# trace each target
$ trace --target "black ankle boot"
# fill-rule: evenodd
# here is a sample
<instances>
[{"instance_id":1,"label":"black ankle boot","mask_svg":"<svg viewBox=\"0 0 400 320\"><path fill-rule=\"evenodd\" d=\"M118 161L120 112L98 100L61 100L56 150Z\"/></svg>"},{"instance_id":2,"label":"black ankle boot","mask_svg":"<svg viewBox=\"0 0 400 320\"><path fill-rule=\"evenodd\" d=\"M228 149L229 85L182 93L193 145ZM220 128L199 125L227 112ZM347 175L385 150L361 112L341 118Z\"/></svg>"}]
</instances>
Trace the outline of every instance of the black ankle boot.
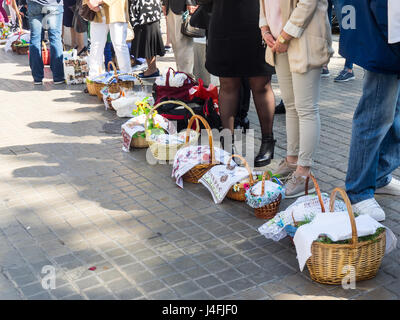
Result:
<instances>
[{"instance_id":1,"label":"black ankle boot","mask_svg":"<svg viewBox=\"0 0 400 320\"><path fill-rule=\"evenodd\" d=\"M250 127L250 123L248 117L247 119L247 116L241 119L239 118L235 118L234 128L237 129L242 129L242 132L245 134Z\"/></svg>"},{"instance_id":2,"label":"black ankle boot","mask_svg":"<svg viewBox=\"0 0 400 320\"><path fill-rule=\"evenodd\" d=\"M273 135L263 135L260 150L258 154L255 159L254 164L255 167L262 167L267 165L270 164L271 160L274 156L274 148L276 141L275 139L274 141Z\"/></svg>"}]
</instances>

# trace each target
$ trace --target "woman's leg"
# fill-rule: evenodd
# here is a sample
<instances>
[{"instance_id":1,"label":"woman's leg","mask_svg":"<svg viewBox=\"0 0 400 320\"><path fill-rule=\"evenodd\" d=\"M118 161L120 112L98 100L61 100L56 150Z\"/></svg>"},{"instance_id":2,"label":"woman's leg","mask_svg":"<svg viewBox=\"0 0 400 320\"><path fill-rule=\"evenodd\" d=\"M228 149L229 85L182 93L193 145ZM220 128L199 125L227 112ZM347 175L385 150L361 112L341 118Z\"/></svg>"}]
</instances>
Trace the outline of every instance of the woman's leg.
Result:
<instances>
[{"instance_id":1,"label":"woman's leg","mask_svg":"<svg viewBox=\"0 0 400 320\"><path fill-rule=\"evenodd\" d=\"M237 109L239 101L240 92L241 80L240 78L232 78L220 77L219 105L222 124L224 129L229 129L233 135L234 125L234 119L237 113Z\"/></svg>"},{"instance_id":2,"label":"woman's leg","mask_svg":"<svg viewBox=\"0 0 400 320\"><path fill-rule=\"evenodd\" d=\"M320 84L321 80L320 75L321 68L313 69L304 74L293 73L293 88L295 96L295 103L299 121L299 149L297 173L303 176L307 176L309 174L313 161L313 157L320 138L320 123L319 106L318 104L320 92Z\"/></svg>"},{"instance_id":3,"label":"woman's leg","mask_svg":"<svg viewBox=\"0 0 400 320\"><path fill-rule=\"evenodd\" d=\"M104 23L100 23L90 22L90 31L91 47L89 59L89 73L90 77L98 75L102 73L103 67L103 61L104 49L107 39L108 25Z\"/></svg>"},{"instance_id":4,"label":"woman's leg","mask_svg":"<svg viewBox=\"0 0 400 320\"><path fill-rule=\"evenodd\" d=\"M273 135L273 123L275 107L275 98L274 93L272 89L271 82L271 76L263 76L259 77L253 77L249 79L251 89L260 124L262 135Z\"/></svg>"},{"instance_id":5,"label":"woman's leg","mask_svg":"<svg viewBox=\"0 0 400 320\"><path fill-rule=\"evenodd\" d=\"M145 72L144 70L144 75L146 76L154 74L156 71L157 73L156 57L154 56L155 57L147 58L146 59L148 67L148 68Z\"/></svg>"},{"instance_id":6,"label":"woman's leg","mask_svg":"<svg viewBox=\"0 0 400 320\"><path fill-rule=\"evenodd\" d=\"M286 123L287 145L287 161L292 165L297 163L297 159L299 150L299 120L297 112L295 106L295 101L293 87L292 73L290 72L290 68L287 53L281 54L276 54L276 63L275 67L281 93L281 97L285 105L286 113Z\"/></svg>"},{"instance_id":7,"label":"woman's leg","mask_svg":"<svg viewBox=\"0 0 400 320\"><path fill-rule=\"evenodd\" d=\"M252 91L255 104L260 124L262 135L261 146L253 164L257 167L265 166L269 164L274 155L274 151L275 141L273 135L273 123L275 107L275 99L271 84L271 76L263 76L259 77L253 77L249 79L250 86Z\"/></svg>"},{"instance_id":8,"label":"woman's leg","mask_svg":"<svg viewBox=\"0 0 400 320\"><path fill-rule=\"evenodd\" d=\"M132 68L131 67L130 55L128 46L126 41L128 24L126 23L113 23L109 25L110 30L110 34L113 45L114 50L117 58L118 64L120 71L124 73L131 72Z\"/></svg>"}]
</instances>

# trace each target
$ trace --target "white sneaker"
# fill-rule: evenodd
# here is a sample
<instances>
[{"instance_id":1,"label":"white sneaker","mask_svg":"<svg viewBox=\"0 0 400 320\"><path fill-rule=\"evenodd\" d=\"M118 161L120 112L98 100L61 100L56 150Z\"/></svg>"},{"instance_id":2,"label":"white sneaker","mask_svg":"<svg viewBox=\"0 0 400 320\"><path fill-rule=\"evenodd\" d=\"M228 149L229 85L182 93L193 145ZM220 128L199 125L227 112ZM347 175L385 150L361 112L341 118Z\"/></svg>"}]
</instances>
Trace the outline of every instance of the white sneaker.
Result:
<instances>
[{"instance_id":1,"label":"white sneaker","mask_svg":"<svg viewBox=\"0 0 400 320\"><path fill-rule=\"evenodd\" d=\"M393 177L390 182L390 183L383 187L379 188L375 190L375 194L385 194L389 195L400 196L400 181L396 179Z\"/></svg>"},{"instance_id":2,"label":"white sneaker","mask_svg":"<svg viewBox=\"0 0 400 320\"><path fill-rule=\"evenodd\" d=\"M380 222L385 220L385 213L378 203L376 201L374 198L372 198L357 203L352 205L353 210L355 214L362 215L366 214L368 215L375 219L376 221Z\"/></svg>"}]
</instances>

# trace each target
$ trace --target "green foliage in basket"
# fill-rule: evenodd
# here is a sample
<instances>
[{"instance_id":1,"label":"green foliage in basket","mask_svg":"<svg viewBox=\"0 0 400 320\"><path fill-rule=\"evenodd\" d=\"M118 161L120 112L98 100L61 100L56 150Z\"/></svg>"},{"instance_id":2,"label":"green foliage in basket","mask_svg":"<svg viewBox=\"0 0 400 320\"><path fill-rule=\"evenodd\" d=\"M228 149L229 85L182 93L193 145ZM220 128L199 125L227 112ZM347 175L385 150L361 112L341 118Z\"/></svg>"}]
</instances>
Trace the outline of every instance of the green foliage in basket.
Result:
<instances>
[{"instance_id":1,"label":"green foliage in basket","mask_svg":"<svg viewBox=\"0 0 400 320\"><path fill-rule=\"evenodd\" d=\"M149 97L147 97L142 100L135 103L137 107L137 108L132 111L132 115L136 117L145 114L145 115L149 114L149 113L152 108L152 107L148 102ZM148 123L147 130L148 130L153 134L159 135L164 133L164 131L157 122L156 124L154 120L154 119L157 114L157 111L154 111L151 117L149 118ZM140 137L145 138L146 136L145 132L138 132L133 135L133 138L138 138Z\"/></svg>"},{"instance_id":2,"label":"green foliage in basket","mask_svg":"<svg viewBox=\"0 0 400 320\"><path fill-rule=\"evenodd\" d=\"M325 236L320 236L316 241L321 243L328 244L350 244L352 243L352 239L348 239L344 240L336 241L331 240L329 237ZM358 241L360 242L377 240L378 236L382 234L385 230L385 228L383 227L379 227L374 234L360 237L358 237ZM302 221L296 222L296 226L299 227L306 224L310 223L313 220L314 216L309 216L311 217L307 217Z\"/></svg>"}]
</instances>

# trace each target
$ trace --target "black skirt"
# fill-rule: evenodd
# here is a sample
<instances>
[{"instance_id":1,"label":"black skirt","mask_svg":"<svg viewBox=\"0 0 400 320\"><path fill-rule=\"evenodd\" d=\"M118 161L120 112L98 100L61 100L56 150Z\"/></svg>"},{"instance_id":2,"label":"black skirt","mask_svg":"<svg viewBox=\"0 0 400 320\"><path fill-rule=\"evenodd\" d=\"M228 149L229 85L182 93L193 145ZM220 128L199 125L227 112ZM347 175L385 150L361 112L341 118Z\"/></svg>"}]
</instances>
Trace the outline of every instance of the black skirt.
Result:
<instances>
[{"instance_id":1,"label":"black skirt","mask_svg":"<svg viewBox=\"0 0 400 320\"><path fill-rule=\"evenodd\" d=\"M134 38L132 42L131 49L131 54L136 58L144 58L149 59L155 56L165 56L165 49L161 34L160 23L161 22L157 21L152 23L141 25L136 26L134 29Z\"/></svg>"},{"instance_id":2,"label":"black skirt","mask_svg":"<svg viewBox=\"0 0 400 320\"><path fill-rule=\"evenodd\" d=\"M275 73L275 69L265 62L265 48L262 43L261 33L259 27L259 0L220 0L213 2L213 6L209 28L206 59L206 68L213 75L221 77L246 77L267 76Z\"/></svg>"}]
</instances>

